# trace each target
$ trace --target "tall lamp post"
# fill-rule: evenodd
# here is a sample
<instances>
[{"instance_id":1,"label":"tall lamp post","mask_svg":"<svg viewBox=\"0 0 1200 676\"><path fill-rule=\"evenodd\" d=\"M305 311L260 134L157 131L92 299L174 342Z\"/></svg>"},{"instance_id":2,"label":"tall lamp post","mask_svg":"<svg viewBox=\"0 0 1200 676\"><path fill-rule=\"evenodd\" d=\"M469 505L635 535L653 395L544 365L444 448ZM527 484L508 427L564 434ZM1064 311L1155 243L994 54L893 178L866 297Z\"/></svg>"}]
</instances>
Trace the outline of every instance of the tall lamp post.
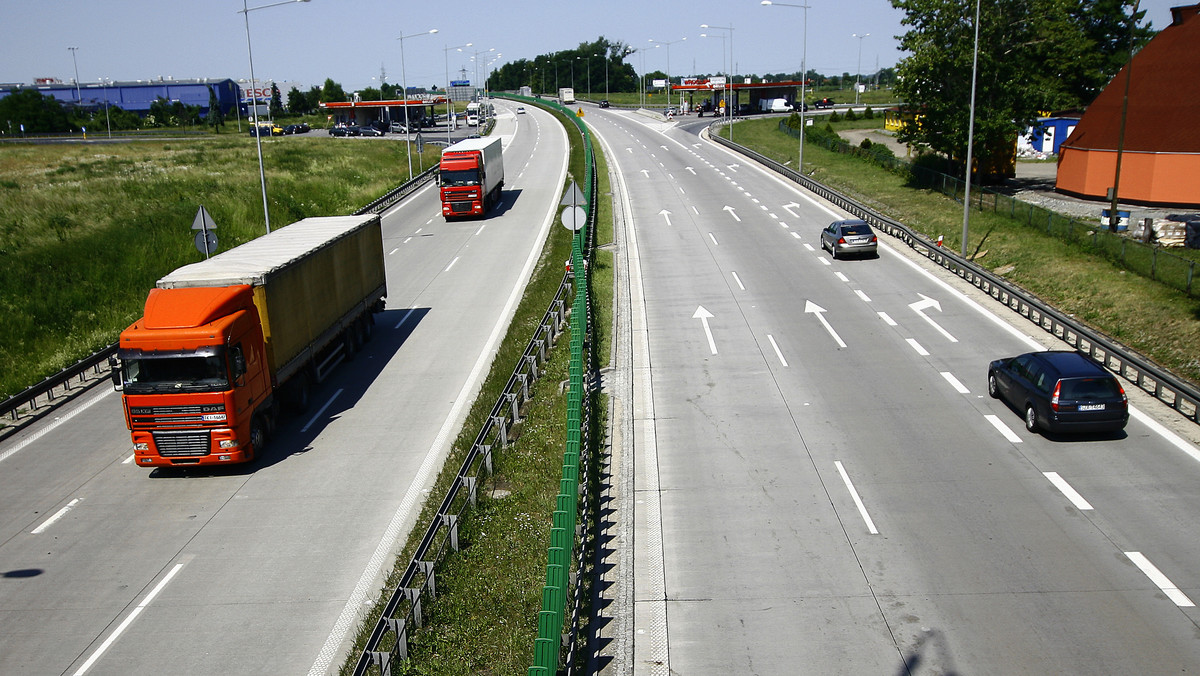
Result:
<instances>
[{"instance_id":1,"label":"tall lamp post","mask_svg":"<svg viewBox=\"0 0 1200 676\"><path fill-rule=\"evenodd\" d=\"M255 135L260 175L260 181L264 211L264 217L267 235L271 232L262 151L260 130L257 125L257 98L252 90L252 100L255 106L255 113L253 130ZM250 12L296 2L306 2L310 0L286 0L252 8L247 7L247 0L243 0L244 9L237 12L244 14L247 39L249 63L251 79L250 84L253 91L255 79L253 65L251 39L248 18Z\"/></svg>"},{"instance_id":2,"label":"tall lamp post","mask_svg":"<svg viewBox=\"0 0 1200 676\"><path fill-rule=\"evenodd\" d=\"M714 26L707 24L701 24L701 28L712 30L721 30L729 32L729 68L727 72L727 76L728 96L725 97L726 101L726 113L729 117L729 137L732 141L733 133L733 127L732 123L736 110L736 91L734 87L733 71L736 70L736 64L734 59L733 26L728 27ZM734 101L730 104L729 97L734 97Z\"/></svg>"},{"instance_id":3,"label":"tall lamp post","mask_svg":"<svg viewBox=\"0 0 1200 676\"><path fill-rule=\"evenodd\" d=\"M861 61L862 42L864 38L869 37L869 33L860 35L858 34L852 34L852 37L859 39L858 60L856 70L855 101L855 105L859 104Z\"/></svg>"},{"instance_id":4,"label":"tall lamp post","mask_svg":"<svg viewBox=\"0 0 1200 676\"><path fill-rule=\"evenodd\" d=\"M494 47L487 50L478 50L473 52L474 74L475 81L474 90L478 93L480 89L479 83L480 83L479 77L480 67L480 55L496 51ZM483 88L486 92L486 87ZM486 74L486 68L485 70L485 76Z\"/></svg>"},{"instance_id":5,"label":"tall lamp post","mask_svg":"<svg viewBox=\"0 0 1200 676\"><path fill-rule=\"evenodd\" d=\"M472 46L474 44L470 42L463 45L452 47L444 47L444 55L446 74L447 123L447 145L451 144L451 131L454 125L454 119L450 89L450 79L448 67L448 55L449 51L456 50L461 52L464 48Z\"/></svg>"},{"instance_id":6,"label":"tall lamp post","mask_svg":"<svg viewBox=\"0 0 1200 676\"><path fill-rule=\"evenodd\" d=\"M680 39L673 41L659 41L651 39L648 42L658 45L666 46L667 60L667 107L669 108L672 102L671 95L672 94L671 87L670 62L670 45L678 43L686 40L686 36Z\"/></svg>"},{"instance_id":7,"label":"tall lamp post","mask_svg":"<svg viewBox=\"0 0 1200 676\"><path fill-rule=\"evenodd\" d=\"M406 76L404 54L404 39L425 35L436 34L439 30L435 28L427 31L406 35L402 34L396 38L400 43L402 74L403 104L406 135L406 146L408 166L408 174L411 180L412 175L411 156L411 131L410 120L408 112L408 94L406 80Z\"/></svg>"},{"instance_id":8,"label":"tall lamp post","mask_svg":"<svg viewBox=\"0 0 1200 676\"><path fill-rule=\"evenodd\" d=\"M967 257L968 245L970 203L970 192L973 156L973 139L978 63L980 12L980 0L976 0L976 7L974 33L973 60L971 86L971 96L970 100L965 181L963 225L961 248L961 254L964 259Z\"/></svg>"},{"instance_id":9,"label":"tall lamp post","mask_svg":"<svg viewBox=\"0 0 1200 676\"><path fill-rule=\"evenodd\" d=\"M722 40L722 72L725 76L726 81L722 86L722 100L725 105L722 114L723 119L728 107L728 98L727 93L729 76L726 67L726 46L724 34L711 35L703 32L699 37L706 38L711 38L716 37Z\"/></svg>"},{"instance_id":10,"label":"tall lamp post","mask_svg":"<svg viewBox=\"0 0 1200 676\"><path fill-rule=\"evenodd\" d=\"M77 66L76 53L79 48L76 46L72 46L67 49L71 51L75 75L75 81L77 96L77 101L78 105L82 106L82 102L80 90L78 70Z\"/></svg>"},{"instance_id":11,"label":"tall lamp post","mask_svg":"<svg viewBox=\"0 0 1200 676\"><path fill-rule=\"evenodd\" d=\"M802 50L800 123L800 138L797 170L803 175L803 159L805 139L806 85L807 76L806 55L807 29L807 11L811 6L783 3L776 3L771 0L762 0L761 5L766 6L775 5L789 7L800 8L804 10Z\"/></svg>"}]
</instances>

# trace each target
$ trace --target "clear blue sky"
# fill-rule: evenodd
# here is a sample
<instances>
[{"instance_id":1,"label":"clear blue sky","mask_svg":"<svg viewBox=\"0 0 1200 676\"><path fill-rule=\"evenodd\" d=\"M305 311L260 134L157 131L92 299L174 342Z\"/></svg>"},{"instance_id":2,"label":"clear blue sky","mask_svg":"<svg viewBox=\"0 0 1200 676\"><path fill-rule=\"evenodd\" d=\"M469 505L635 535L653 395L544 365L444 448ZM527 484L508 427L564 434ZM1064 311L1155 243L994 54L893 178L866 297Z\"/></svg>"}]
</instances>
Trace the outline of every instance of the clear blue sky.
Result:
<instances>
[{"instance_id":1,"label":"clear blue sky","mask_svg":"<svg viewBox=\"0 0 1200 676\"><path fill-rule=\"evenodd\" d=\"M758 0L563 1L519 0L512 2L403 2L379 0L312 0L252 11L249 16L256 77L313 86L331 77L349 91L376 85L383 69L389 82L401 82L401 44L395 37L439 29L439 33L404 39L404 72L409 86L444 85L448 65L453 80L467 67L471 80L476 49L483 66L499 52L494 68L510 61L573 48L602 36L644 50L628 58L637 70L667 70L667 48L649 42L686 40L669 46L671 76L723 71L722 40L701 33L732 35L732 53L739 72L759 74L799 71L804 10L785 7L763 7ZM57 77L67 83L75 78L70 47L75 47L80 81L210 77L249 78L246 32L239 0L0 0L5 30L0 49L0 82L30 82L37 77ZM807 54L809 67L826 75L859 71L866 73L895 64L901 57L895 37L902 33L901 13L884 0L808 0ZM1170 24L1170 0L1143 0L1155 29ZM598 60L591 74L596 91L603 87L603 73ZM584 88L587 73L581 62L574 73L576 88ZM699 28L704 24L734 28L733 32ZM471 42L465 53L444 50ZM561 85L569 85L570 72L559 72ZM257 0L250 7L270 4L271 0ZM870 34L860 41L850 35Z\"/></svg>"}]
</instances>

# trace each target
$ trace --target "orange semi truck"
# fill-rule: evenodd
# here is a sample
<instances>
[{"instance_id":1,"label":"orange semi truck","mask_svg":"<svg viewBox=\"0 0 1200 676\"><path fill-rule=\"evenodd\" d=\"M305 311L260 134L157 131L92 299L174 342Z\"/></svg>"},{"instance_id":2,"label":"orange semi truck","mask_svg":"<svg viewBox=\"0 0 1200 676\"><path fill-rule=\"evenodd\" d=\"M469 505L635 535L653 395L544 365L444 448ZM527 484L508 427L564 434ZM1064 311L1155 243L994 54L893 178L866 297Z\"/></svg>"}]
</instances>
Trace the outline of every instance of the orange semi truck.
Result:
<instances>
[{"instance_id":1,"label":"orange semi truck","mask_svg":"<svg viewBox=\"0 0 1200 676\"><path fill-rule=\"evenodd\" d=\"M120 334L113 381L123 395L123 406L138 466L230 464L249 461L261 452L283 404L303 411L314 384L321 382L338 363L350 357L372 333L373 313L383 309L386 286L380 221L378 215L307 218L201 262L183 266L159 280L145 302L144 316Z\"/></svg>"},{"instance_id":2,"label":"orange semi truck","mask_svg":"<svg viewBox=\"0 0 1200 676\"><path fill-rule=\"evenodd\" d=\"M439 170L439 182L443 216L447 220L466 217L483 217L493 204L498 203L504 180L501 138L496 137L462 140L448 147L442 152Z\"/></svg>"}]
</instances>

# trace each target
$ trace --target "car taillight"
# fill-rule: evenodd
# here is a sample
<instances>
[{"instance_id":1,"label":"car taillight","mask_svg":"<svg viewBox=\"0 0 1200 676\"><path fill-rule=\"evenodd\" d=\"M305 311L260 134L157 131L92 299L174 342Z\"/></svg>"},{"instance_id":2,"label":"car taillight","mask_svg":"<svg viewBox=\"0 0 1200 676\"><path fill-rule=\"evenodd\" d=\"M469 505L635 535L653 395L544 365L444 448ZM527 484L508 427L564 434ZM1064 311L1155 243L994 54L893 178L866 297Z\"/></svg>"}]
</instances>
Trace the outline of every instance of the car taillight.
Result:
<instances>
[{"instance_id":1,"label":"car taillight","mask_svg":"<svg viewBox=\"0 0 1200 676\"><path fill-rule=\"evenodd\" d=\"M1059 402L1061 387L1061 381L1057 384L1051 398L1051 408L1056 411L1060 410L1059 409Z\"/></svg>"},{"instance_id":2,"label":"car taillight","mask_svg":"<svg viewBox=\"0 0 1200 676\"><path fill-rule=\"evenodd\" d=\"M845 244L846 242L845 238L844 237L840 237L837 243L840 244Z\"/></svg>"},{"instance_id":3,"label":"car taillight","mask_svg":"<svg viewBox=\"0 0 1200 676\"><path fill-rule=\"evenodd\" d=\"M870 242L875 243L877 242L877 236L872 235Z\"/></svg>"},{"instance_id":4,"label":"car taillight","mask_svg":"<svg viewBox=\"0 0 1200 676\"><path fill-rule=\"evenodd\" d=\"M1123 407L1127 407L1127 400L1128 402L1127 396L1123 387L1118 382L1118 387L1121 397L1121 403Z\"/></svg>"}]
</instances>

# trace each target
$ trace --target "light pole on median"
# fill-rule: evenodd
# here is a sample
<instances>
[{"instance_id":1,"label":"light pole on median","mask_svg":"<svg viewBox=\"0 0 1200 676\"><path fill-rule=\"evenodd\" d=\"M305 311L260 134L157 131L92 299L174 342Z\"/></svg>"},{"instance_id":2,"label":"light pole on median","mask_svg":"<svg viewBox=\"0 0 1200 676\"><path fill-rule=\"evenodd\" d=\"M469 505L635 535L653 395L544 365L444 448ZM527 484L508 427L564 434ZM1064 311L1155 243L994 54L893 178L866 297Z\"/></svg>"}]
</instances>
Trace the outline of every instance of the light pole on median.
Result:
<instances>
[{"instance_id":1,"label":"light pole on median","mask_svg":"<svg viewBox=\"0 0 1200 676\"><path fill-rule=\"evenodd\" d=\"M699 37L706 38L719 37L722 41L722 72L725 76L726 82L722 84L722 102L724 105L722 108L722 118L723 120L729 105L727 93L728 89L728 83L729 75L726 69L726 63L725 59L726 55L725 46L725 34L711 35L703 32Z\"/></svg>"},{"instance_id":2,"label":"light pole on median","mask_svg":"<svg viewBox=\"0 0 1200 676\"><path fill-rule=\"evenodd\" d=\"M869 33L860 35L858 34L852 34L852 38L858 38L859 42L858 56L858 60L856 68L855 103L855 105L859 105L859 100L861 61L862 42L864 38L869 37Z\"/></svg>"},{"instance_id":3,"label":"light pole on median","mask_svg":"<svg viewBox=\"0 0 1200 676\"><path fill-rule=\"evenodd\" d=\"M463 45L452 47L444 47L444 53L446 76L446 90L445 90L447 102L447 145L451 145L451 131L454 125L454 119L450 89L450 80L448 66L448 52L454 50L461 52L465 47L470 47L474 44L469 42Z\"/></svg>"},{"instance_id":4,"label":"light pole on median","mask_svg":"<svg viewBox=\"0 0 1200 676\"><path fill-rule=\"evenodd\" d=\"M666 46L667 60L667 77L666 79L667 105L668 110L672 104L671 94L670 55L670 45L684 41L688 38L684 37L674 41L659 41L651 39L648 42L658 45Z\"/></svg>"},{"instance_id":5,"label":"light pole on median","mask_svg":"<svg viewBox=\"0 0 1200 676\"><path fill-rule=\"evenodd\" d=\"M736 112L737 103L735 85L733 75L736 70L736 63L734 59L733 26L728 27L714 26L707 24L701 24L701 28L712 30L721 30L729 32L729 68L727 72L728 92L729 95L725 97L726 103L726 112L729 117L729 122L728 126L729 134L729 139L733 140L733 119ZM729 96L735 97L732 103L728 100Z\"/></svg>"},{"instance_id":6,"label":"light pole on median","mask_svg":"<svg viewBox=\"0 0 1200 676\"><path fill-rule=\"evenodd\" d=\"M410 120L408 112L408 94L406 81L406 77L404 53L404 39L425 35L436 34L439 30L435 28L423 32L406 35L402 34L395 39L400 41L401 51L403 103L406 139L406 146L408 166L408 175L411 180L412 177L411 154L411 131Z\"/></svg>"},{"instance_id":7,"label":"light pole on median","mask_svg":"<svg viewBox=\"0 0 1200 676\"><path fill-rule=\"evenodd\" d=\"M72 46L67 49L71 51L75 75L75 81L77 97L77 104L82 108L82 102L79 83L78 67L77 66L76 53L79 48L76 46Z\"/></svg>"},{"instance_id":8,"label":"light pole on median","mask_svg":"<svg viewBox=\"0 0 1200 676\"><path fill-rule=\"evenodd\" d=\"M803 175L803 159L805 139L806 85L807 76L806 55L807 29L807 11L811 6L782 3L776 3L771 0L764 0L760 3L764 6L776 5L804 9L802 51L800 124L800 138L797 171Z\"/></svg>"},{"instance_id":9,"label":"light pole on median","mask_svg":"<svg viewBox=\"0 0 1200 676\"><path fill-rule=\"evenodd\" d=\"M244 9L237 12L244 14L247 39L250 73L251 99L255 107L255 111L253 131L255 136L260 174L260 181L264 211L264 217L267 235L271 232L265 178L265 172L263 162L260 130L258 126L257 113L257 98L253 90L255 79L253 65L251 39L248 18L250 12L296 2L306 2L310 0L286 0L282 2L277 2L252 8L247 7L247 0L243 0Z\"/></svg>"}]
</instances>

